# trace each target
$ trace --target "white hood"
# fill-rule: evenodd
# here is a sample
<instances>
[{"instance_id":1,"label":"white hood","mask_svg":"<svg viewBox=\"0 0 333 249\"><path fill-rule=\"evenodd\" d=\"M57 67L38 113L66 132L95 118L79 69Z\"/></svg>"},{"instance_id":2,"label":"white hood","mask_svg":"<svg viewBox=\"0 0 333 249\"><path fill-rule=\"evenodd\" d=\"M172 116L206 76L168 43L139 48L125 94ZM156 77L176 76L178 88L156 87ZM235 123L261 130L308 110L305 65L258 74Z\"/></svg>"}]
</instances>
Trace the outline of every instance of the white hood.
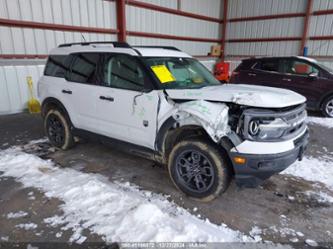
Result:
<instances>
[{"instance_id":1,"label":"white hood","mask_svg":"<svg viewBox=\"0 0 333 249\"><path fill-rule=\"evenodd\" d=\"M287 107L303 103L307 100L305 97L292 91L278 88L260 86L237 84L223 84L225 85L206 87L199 89L168 89L166 90L171 99L205 100L210 101L232 102L241 105L268 108L280 108Z\"/></svg>"}]
</instances>

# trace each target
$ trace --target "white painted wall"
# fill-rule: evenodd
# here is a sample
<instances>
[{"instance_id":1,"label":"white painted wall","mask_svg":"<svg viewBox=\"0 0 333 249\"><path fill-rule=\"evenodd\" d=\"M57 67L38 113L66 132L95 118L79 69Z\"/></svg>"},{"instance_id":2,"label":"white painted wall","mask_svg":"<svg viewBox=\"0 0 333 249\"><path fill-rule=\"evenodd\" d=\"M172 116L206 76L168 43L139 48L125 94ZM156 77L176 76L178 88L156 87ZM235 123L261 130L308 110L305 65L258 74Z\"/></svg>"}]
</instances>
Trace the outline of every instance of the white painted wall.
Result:
<instances>
[{"instance_id":1,"label":"white painted wall","mask_svg":"<svg viewBox=\"0 0 333 249\"><path fill-rule=\"evenodd\" d=\"M37 86L37 82L39 78L43 73L44 65L37 65L23 66L0 66L0 114L4 114L15 113L20 112L27 108L27 103L29 98L29 94L28 85L26 79L27 76L32 76L33 81L34 85L34 95L37 99L37 91L36 93Z\"/></svg>"}]
</instances>

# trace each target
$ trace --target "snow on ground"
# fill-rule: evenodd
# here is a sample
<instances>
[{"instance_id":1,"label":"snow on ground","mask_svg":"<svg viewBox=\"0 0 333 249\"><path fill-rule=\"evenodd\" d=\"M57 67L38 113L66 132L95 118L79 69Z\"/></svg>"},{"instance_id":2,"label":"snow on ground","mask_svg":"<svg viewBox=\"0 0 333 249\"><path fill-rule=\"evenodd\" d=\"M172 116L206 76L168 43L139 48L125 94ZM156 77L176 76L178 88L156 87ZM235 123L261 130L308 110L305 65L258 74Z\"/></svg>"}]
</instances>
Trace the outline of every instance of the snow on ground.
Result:
<instances>
[{"instance_id":1,"label":"snow on ground","mask_svg":"<svg viewBox=\"0 0 333 249\"><path fill-rule=\"evenodd\" d=\"M24 224L19 224L14 227L20 228L26 230L33 230L37 228L38 227L37 224L33 223L28 223Z\"/></svg>"},{"instance_id":2,"label":"snow on ground","mask_svg":"<svg viewBox=\"0 0 333 249\"><path fill-rule=\"evenodd\" d=\"M316 124L327 127L328 128L333 128L333 118L329 118L315 117L308 117L307 120L308 123L312 124Z\"/></svg>"},{"instance_id":3,"label":"snow on ground","mask_svg":"<svg viewBox=\"0 0 333 249\"><path fill-rule=\"evenodd\" d=\"M306 191L305 193L307 196L315 198L319 203L333 203L333 197L321 191L317 192L311 191Z\"/></svg>"},{"instance_id":4,"label":"snow on ground","mask_svg":"<svg viewBox=\"0 0 333 249\"><path fill-rule=\"evenodd\" d=\"M86 238L80 234L84 228L102 236L108 242L114 241L123 242L229 242L237 242L254 241L252 238L229 228L223 224L219 226L197 218L185 210L168 201L165 197L146 191L141 191L129 184L113 183L100 175L83 173L69 168L59 168L49 160L43 160L36 156L24 153L16 149L0 150L0 169L5 177L14 177L26 187L35 187L44 192L47 197L60 199L64 202L61 206L64 215L52 217L44 221L51 226L61 225L63 230L72 229L74 233L71 240L81 244Z\"/></svg>"},{"instance_id":5,"label":"snow on ground","mask_svg":"<svg viewBox=\"0 0 333 249\"><path fill-rule=\"evenodd\" d=\"M303 178L309 181L315 181L323 183L332 190L333 188L333 159L316 158L310 157L304 157L302 161L298 161L293 164L285 170L280 173L284 174L288 174Z\"/></svg>"},{"instance_id":6,"label":"snow on ground","mask_svg":"<svg viewBox=\"0 0 333 249\"><path fill-rule=\"evenodd\" d=\"M25 217L29 214L23 211L20 211L15 213L12 212L8 213L7 216L8 219L16 219Z\"/></svg>"}]
</instances>

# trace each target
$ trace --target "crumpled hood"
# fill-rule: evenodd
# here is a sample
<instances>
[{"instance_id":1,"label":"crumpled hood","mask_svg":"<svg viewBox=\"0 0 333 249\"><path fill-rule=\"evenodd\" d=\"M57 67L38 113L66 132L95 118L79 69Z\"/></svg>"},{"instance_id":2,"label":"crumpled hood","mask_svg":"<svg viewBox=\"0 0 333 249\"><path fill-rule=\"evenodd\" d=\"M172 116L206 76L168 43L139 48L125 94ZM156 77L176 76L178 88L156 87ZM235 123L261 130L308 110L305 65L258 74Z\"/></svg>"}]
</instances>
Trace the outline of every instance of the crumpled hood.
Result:
<instances>
[{"instance_id":1,"label":"crumpled hood","mask_svg":"<svg viewBox=\"0 0 333 249\"><path fill-rule=\"evenodd\" d=\"M200 100L230 102L242 105L267 108L282 108L304 103L307 100L304 96L289 90L277 88L261 86L237 84L225 84L223 85L206 87L199 89L167 89L166 91L171 99L177 99Z\"/></svg>"}]
</instances>

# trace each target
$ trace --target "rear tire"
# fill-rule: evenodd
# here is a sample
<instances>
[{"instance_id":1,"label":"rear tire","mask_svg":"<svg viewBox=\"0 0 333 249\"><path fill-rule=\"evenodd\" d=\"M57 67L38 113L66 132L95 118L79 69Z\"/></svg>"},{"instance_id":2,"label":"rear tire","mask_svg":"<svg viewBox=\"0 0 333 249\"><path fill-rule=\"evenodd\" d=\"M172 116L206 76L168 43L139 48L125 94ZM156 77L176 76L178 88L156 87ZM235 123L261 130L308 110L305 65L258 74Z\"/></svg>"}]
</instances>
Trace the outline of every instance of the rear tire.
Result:
<instances>
[{"instance_id":1,"label":"rear tire","mask_svg":"<svg viewBox=\"0 0 333 249\"><path fill-rule=\"evenodd\" d=\"M170 177L177 188L190 197L196 200L206 202L211 201L228 188L231 177L230 169L220 149L214 144L209 141L207 141L200 139L192 139L179 142L171 151L168 162L168 168Z\"/></svg>"},{"instance_id":2,"label":"rear tire","mask_svg":"<svg viewBox=\"0 0 333 249\"><path fill-rule=\"evenodd\" d=\"M56 109L50 109L47 113L44 119L44 128L45 132L49 139L50 143L54 146L59 148L63 150L65 150L69 149L74 146L75 142L74 143L74 138L71 131L71 126L70 122L66 116L60 111Z\"/></svg>"},{"instance_id":3,"label":"rear tire","mask_svg":"<svg viewBox=\"0 0 333 249\"><path fill-rule=\"evenodd\" d=\"M333 118L333 95L325 99L322 105L322 112L324 116L328 117Z\"/></svg>"}]
</instances>

